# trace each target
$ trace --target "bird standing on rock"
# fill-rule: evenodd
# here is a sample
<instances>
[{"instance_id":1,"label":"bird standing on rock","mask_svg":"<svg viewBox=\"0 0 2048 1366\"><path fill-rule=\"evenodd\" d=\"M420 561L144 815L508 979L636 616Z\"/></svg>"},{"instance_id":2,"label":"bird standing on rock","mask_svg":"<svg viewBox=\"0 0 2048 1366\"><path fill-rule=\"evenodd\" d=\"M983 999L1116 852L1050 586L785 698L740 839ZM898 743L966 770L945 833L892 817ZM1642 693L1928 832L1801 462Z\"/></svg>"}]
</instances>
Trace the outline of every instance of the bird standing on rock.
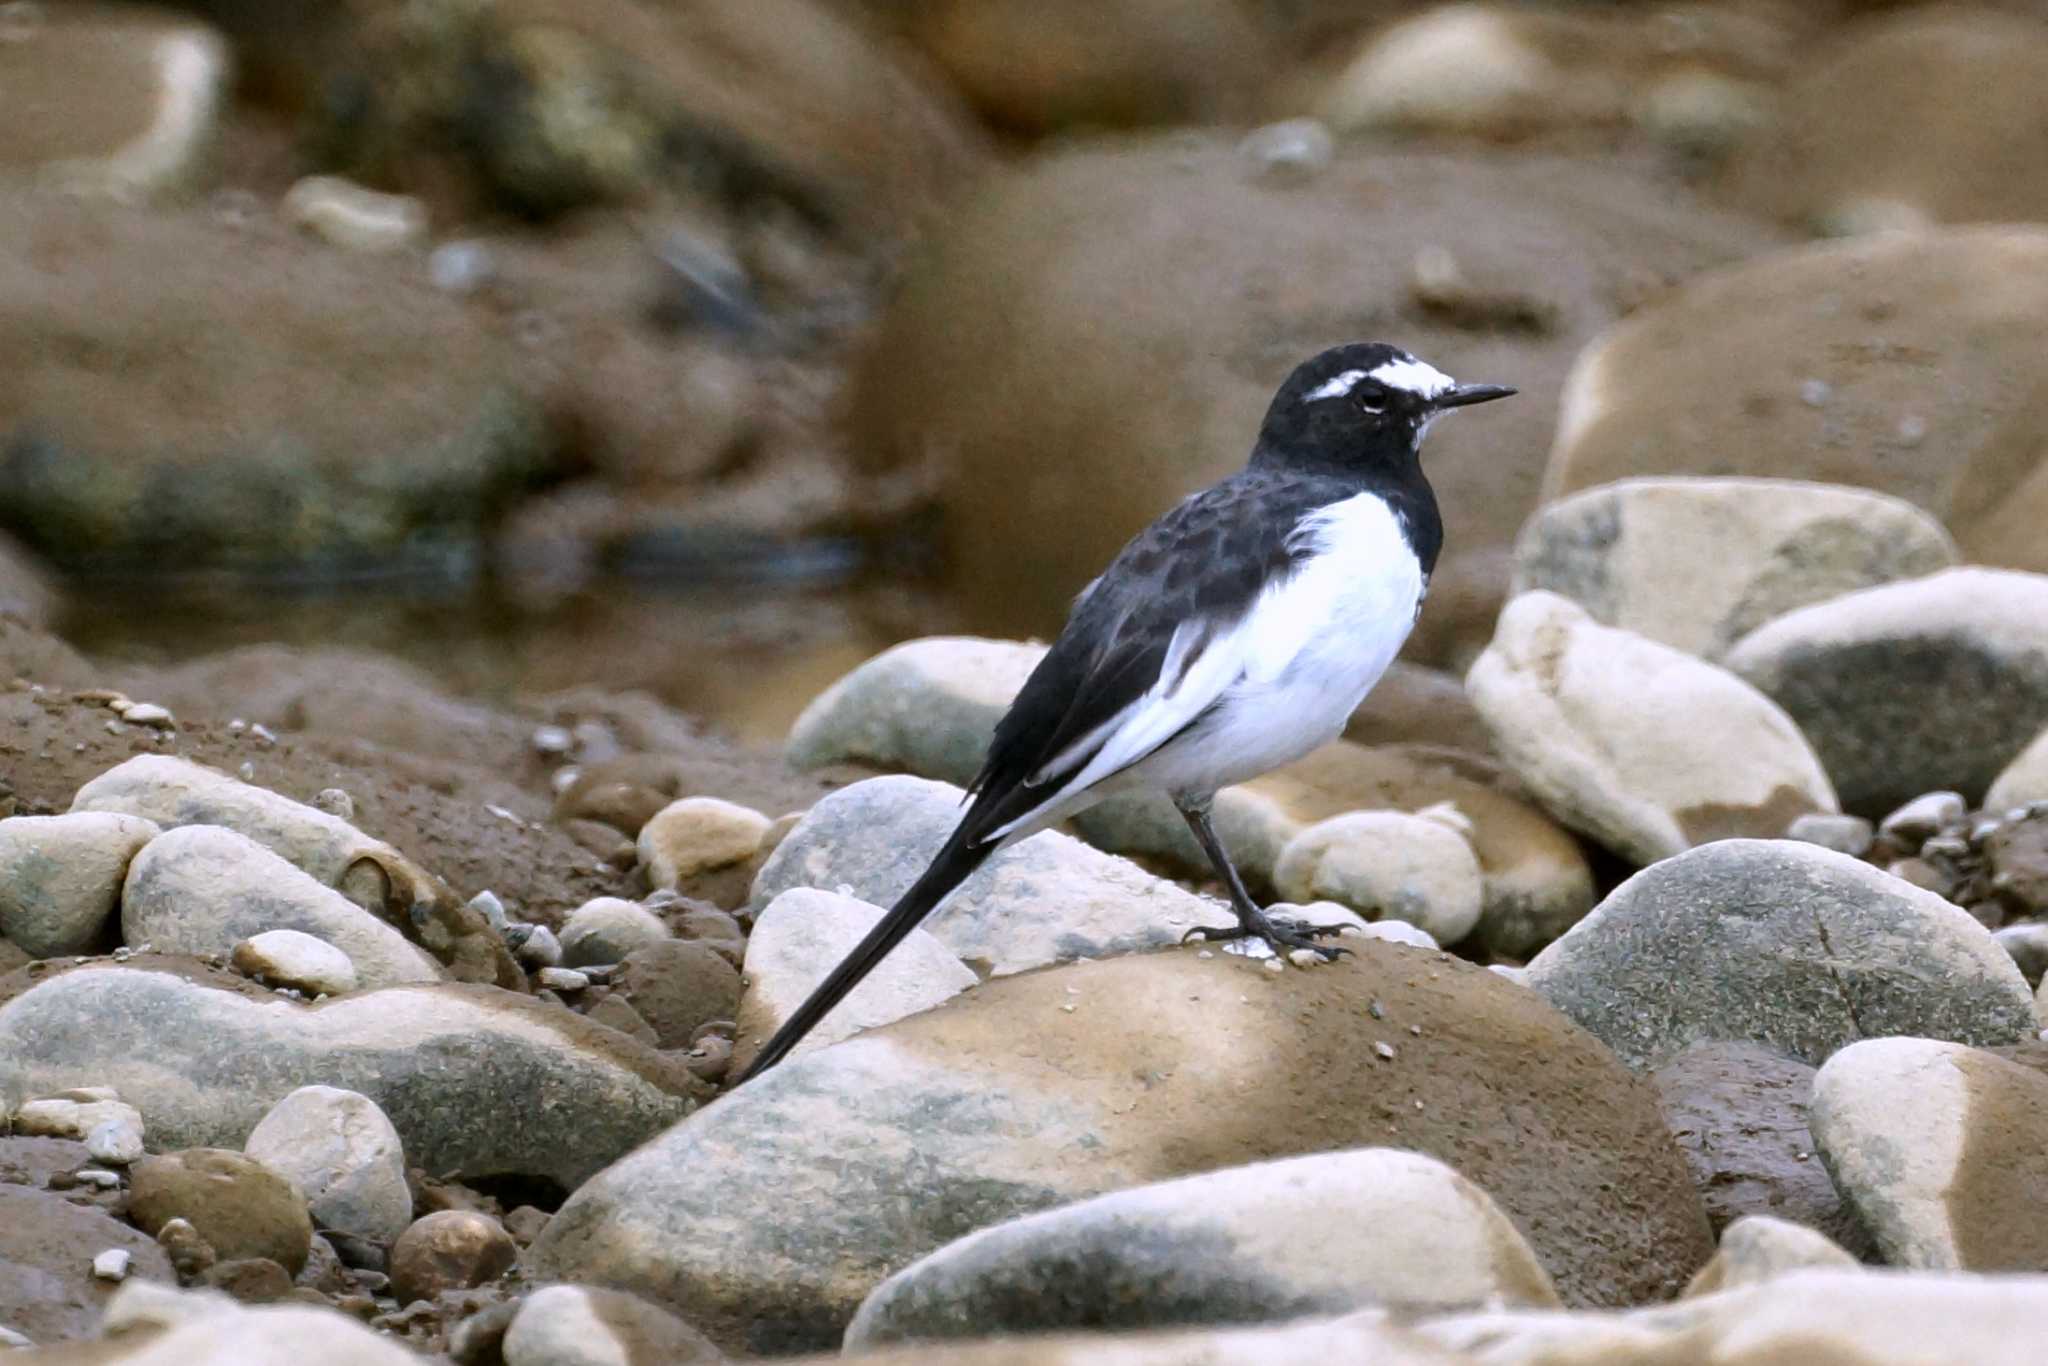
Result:
<instances>
[{"instance_id":1,"label":"bird standing on rock","mask_svg":"<svg viewBox=\"0 0 2048 1366\"><path fill-rule=\"evenodd\" d=\"M1134 538L1077 598L1065 627L998 724L964 816L924 873L762 1048L740 1081L772 1067L991 854L1115 793L1153 787L1169 794L1228 891L1238 926L1198 931L1212 940L1256 936L1280 952L1303 948L1331 960L1344 950L1316 942L1337 930L1269 917L1252 899L1210 824L1214 793L1292 761L1333 739L1391 662L1414 626L1442 541L1442 520L1419 460L1420 442L1445 411L1515 394L1499 384L1461 384L1395 346L1371 341L1332 347L1297 367L1271 401L1246 468L1183 501Z\"/></svg>"}]
</instances>

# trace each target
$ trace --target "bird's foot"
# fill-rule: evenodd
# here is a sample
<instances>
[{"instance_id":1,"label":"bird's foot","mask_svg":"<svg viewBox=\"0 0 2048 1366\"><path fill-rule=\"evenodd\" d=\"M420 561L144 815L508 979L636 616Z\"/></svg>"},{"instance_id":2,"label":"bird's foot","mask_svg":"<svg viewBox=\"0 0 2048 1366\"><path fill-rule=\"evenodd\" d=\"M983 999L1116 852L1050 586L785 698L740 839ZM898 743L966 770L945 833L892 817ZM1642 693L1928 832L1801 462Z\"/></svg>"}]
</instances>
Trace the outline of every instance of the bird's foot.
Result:
<instances>
[{"instance_id":1,"label":"bird's foot","mask_svg":"<svg viewBox=\"0 0 2048 1366\"><path fill-rule=\"evenodd\" d=\"M1276 955L1283 957L1296 950L1308 950L1327 963L1352 952L1346 948L1316 942L1318 936L1335 936L1352 926L1343 924L1317 925L1285 918L1272 917L1255 907L1238 909L1239 924L1231 928L1197 927L1184 934L1182 943L1198 935L1209 941L1257 938L1263 940Z\"/></svg>"}]
</instances>

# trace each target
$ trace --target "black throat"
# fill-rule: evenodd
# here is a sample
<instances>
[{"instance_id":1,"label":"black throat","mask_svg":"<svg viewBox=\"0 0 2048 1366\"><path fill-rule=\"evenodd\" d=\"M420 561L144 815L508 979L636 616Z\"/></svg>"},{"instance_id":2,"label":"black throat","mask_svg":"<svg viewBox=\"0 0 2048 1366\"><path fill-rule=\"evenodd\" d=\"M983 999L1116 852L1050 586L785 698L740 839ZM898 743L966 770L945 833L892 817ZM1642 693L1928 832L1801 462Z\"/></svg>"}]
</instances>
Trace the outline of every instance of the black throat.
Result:
<instances>
[{"instance_id":1,"label":"black throat","mask_svg":"<svg viewBox=\"0 0 2048 1366\"><path fill-rule=\"evenodd\" d=\"M1318 424L1277 422L1269 414L1246 468L1273 477L1294 478L1339 490L1346 496L1371 493L1384 499L1399 522L1425 576L1432 574L1443 543L1443 526L1435 495L1421 467L1418 444L1407 431L1363 441L1356 434L1315 430Z\"/></svg>"}]
</instances>

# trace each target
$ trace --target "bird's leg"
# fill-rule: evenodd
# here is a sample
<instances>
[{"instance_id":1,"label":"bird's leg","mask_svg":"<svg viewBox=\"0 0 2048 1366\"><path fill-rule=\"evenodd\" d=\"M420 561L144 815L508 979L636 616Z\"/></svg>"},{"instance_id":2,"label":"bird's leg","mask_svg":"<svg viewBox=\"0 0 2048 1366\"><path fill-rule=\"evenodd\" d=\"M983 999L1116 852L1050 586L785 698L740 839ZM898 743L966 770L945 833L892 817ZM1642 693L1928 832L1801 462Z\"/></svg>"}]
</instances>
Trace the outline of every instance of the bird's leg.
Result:
<instances>
[{"instance_id":1,"label":"bird's leg","mask_svg":"<svg viewBox=\"0 0 2048 1366\"><path fill-rule=\"evenodd\" d=\"M1301 922L1271 917L1255 903L1212 828L1209 801L1175 798L1175 804L1226 887L1239 926L1233 929L1196 928L1183 937L1183 941L1198 933L1211 940L1257 937L1266 941L1278 955L1296 949L1308 949L1329 962L1350 950L1316 943L1316 935L1336 935L1345 926L1312 926Z\"/></svg>"}]
</instances>

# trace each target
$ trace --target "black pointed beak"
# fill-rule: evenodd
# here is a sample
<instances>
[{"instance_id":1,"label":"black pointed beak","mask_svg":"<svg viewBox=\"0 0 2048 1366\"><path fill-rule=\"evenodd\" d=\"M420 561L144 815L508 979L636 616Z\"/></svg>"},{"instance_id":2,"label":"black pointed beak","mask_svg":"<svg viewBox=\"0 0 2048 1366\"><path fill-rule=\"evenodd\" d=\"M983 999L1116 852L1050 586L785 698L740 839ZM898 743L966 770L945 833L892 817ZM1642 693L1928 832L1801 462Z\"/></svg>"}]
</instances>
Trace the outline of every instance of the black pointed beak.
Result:
<instances>
[{"instance_id":1,"label":"black pointed beak","mask_svg":"<svg viewBox=\"0 0 2048 1366\"><path fill-rule=\"evenodd\" d=\"M1488 402L1511 396L1518 392L1514 387L1488 384L1460 384L1435 399L1434 406L1441 408L1455 408Z\"/></svg>"}]
</instances>

